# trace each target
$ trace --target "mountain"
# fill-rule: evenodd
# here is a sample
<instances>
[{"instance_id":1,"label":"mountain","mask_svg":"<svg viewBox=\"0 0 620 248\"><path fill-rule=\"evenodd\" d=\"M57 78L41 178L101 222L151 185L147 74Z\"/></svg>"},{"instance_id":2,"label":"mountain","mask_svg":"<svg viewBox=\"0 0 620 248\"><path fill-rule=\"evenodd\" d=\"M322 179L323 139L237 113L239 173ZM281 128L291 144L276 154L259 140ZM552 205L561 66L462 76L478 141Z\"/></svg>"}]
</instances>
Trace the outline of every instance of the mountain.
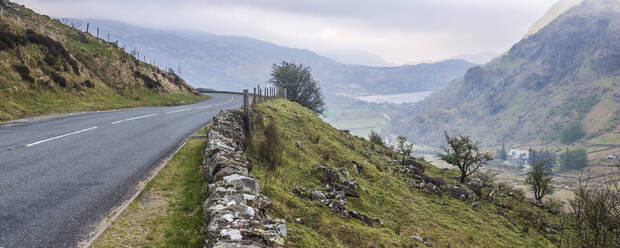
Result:
<instances>
[{"instance_id":1,"label":"mountain","mask_svg":"<svg viewBox=\"0 0 620 248\"><path fill-rule=\"evenodd\" d=\"M129 50L135 49L148 60L164 67L171 67L175 70L180 67L180 74L196 87L212 88L224 90L238 90L244 88L250 88L267 81L272 64L285 60L312 66L314 77L320 81L325 93L331 96L338 95L358 95L382 93L399 93L441 88L455 78L462 76L473 64L463 60L452 60L429 64L383 67L342 64L308 50L284 47L268 42L246 37L217 35L204 33L156 30L113 21L62 19L66 23L80 23L82 28L88 23L100 29L104 38L109 33L112 41L117 41Z\"/></svg>"},{"instance_id":2,"label":"mountain","mask_svg":"<svg viewBox=\"0 0 620 248\"><path fill-rule=\"evenodd\" d=\"M502 56L487 64L469 69L463 78L453 82L447 87L415 105L411 110L392 118L390 132L407 135L418 143L439 144L443 141L443 131L470 135L488 145L496 145L504 142L544 144L557 141L563 129L571 123L581 124L585 130L587 139L602 138L609 140L618 140L618 125L620 121L620 62L620 2L613 0L586 0L560 15L537 32L522 39Z\"/></svg>"},{"instance_id":3,"label":"mountain","mask_svg":"<svg viewBox=\"0 0 620 248\"><path fill-rule=\"evenodd\" d=\"M469 61L478 64L484 64L501 55L495 52L487 51L483 52L471 54L462 54L454 57L451 59L461 59Z\"/></svg>"},{"instance_id":4,"label":"mountain","mask_svg":"<svg viewBox=\"0 0 620 248\"><path fill-rule=\"evenodd\" d=\"M393 66L389 63L384 60L384 59L377 55L372 53L358 50L324 50L320 51L317 51L318 54L335 60L340 63L352 65L361 65L382 67L383 66Z\"/></svg>"},{"instance_id":5,"label":"mountain","mask_svg":"<svg viewBox=\"0 0 620 248\"><path fill-rule=\"evenodd\" d=\"M524 36L525 37L529 36L537 32L541 29L560 15L576 5L580 4L584 0L560 0L553 5L550 10L547 11L544 16L535 22L526 33Z\"/></svg>"},{"instance_id":6,"label":"mountain","mask_svg":"<svg viewBox=\"0 0 620 248\"><path fill-rule=\"evenodd\" d=\"M0 88L0 121L8 120L43 114L154 105L167 105L193 102L205 98L198 95L197 91L175 74L167 72L143 62L128 54L113 43L107 42L65 25L58 21L36 13L24 7L5 0L0 2Z\"/></svg>"}]
</instances>

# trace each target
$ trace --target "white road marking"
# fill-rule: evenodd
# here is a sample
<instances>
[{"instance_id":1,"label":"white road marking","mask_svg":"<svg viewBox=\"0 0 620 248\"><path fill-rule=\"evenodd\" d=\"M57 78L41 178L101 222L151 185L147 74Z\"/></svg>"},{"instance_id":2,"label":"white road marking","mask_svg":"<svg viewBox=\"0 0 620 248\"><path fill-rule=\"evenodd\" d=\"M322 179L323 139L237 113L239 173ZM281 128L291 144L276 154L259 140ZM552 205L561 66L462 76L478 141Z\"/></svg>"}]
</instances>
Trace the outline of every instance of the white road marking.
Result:
<instances>
[{"instance_id":1,"label":"white road marking","mask_svg":"<svg viewBox=\"0 0 620 248\"><path fill-rule=\"evenodd\" d=\"M166 114L169 114L181 112L192 110L193 109L189 108L187 109L178 110L174 111L166 112Z\"/></svg>"},{"instance_id":2,"label":"white road marking","mask_svg":"<svg viewBox=\"0 0 620 248\"><path fill-rule=\"evenodd\" d=\"M196 107L196 109L202 109L211 107L211 105L207 105L207 106Z\"/></svg>"},{"instance_id":3,"label":"white road marking","mask_svg":"<svg viewBox=\"0 0 620 248\"><path fill-rule=\"evenodd\" d=\"M133 120L145 118L158 115L159 114L149 114L151 115L146 115L142 116L134 117L122 120L110 123L113 124L117 124L128 121Z\"/></svg>"},{"instance_id":4,"label":"white road marking","mask_svg":"<svg viewBox=\"0 0 620 248\"><path fill-rule=\"evenodd\" d=\"M26 147L28 147L43 143L49 141L65 137L71 135L80 133L84 132L98 128L97 126L93 127L70 133L69 133L51 138L39 141L26 145Z\"/></svg>"}]
</instances>

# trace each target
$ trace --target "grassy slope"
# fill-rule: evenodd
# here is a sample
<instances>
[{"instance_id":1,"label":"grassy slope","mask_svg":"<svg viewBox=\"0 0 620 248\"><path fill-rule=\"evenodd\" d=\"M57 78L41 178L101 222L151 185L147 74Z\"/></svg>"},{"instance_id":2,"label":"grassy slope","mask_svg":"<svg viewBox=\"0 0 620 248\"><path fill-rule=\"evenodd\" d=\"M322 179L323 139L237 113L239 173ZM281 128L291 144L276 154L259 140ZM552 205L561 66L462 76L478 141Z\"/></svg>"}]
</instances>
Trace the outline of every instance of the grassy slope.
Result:
<instances>
[{"instance_id":1,"label":"grassy slope","mask_svg":"<svg viewBox=\"0 0 620 248\"><path fill-rule=\"evenodd\" d=\"M473 202L456 200L445 196L441 197L427 194L406 184L407 176L390 170L399 170L399 165L390 161L399 157L386 149L378 149L369 156L365 153L372 145L367 141L337 130L322 121L310 111L293 103L280 100L261 104L254 108L256 117L265 120L263 124L275 119L280 127L284 145L284 164L272 171L266 169L255 147L249 150L255 165L251 173L261 184L264 193L272 199L273 207L267 214L287 219L288 241L295 247L409 247L417 242L411 236L430 237L431 243L439 247L540 247L554 247L544 235L536 231L523 232L523 221L516 217L517 209L538 210L509 198L502 198L503 203L516 204L515 210L505 210L512 216L508 219L494 213L499 209L493 202L485 201L480 202L482 207L474 209L470 206ZM319 177L312 173L313 167L327 165L339 168L347 168L352 177L360 183L360 198L348 197L347 207L373 217L379 217L385 224L386 228L367 227L358 220L340 218L318 203L297 196L291 191L298 187L323 189ZM449 184L455 185L456 170L449 170L444 172L426 162L428 176L443 176ZM254 118L257 129L254 133L253 144L262 138L263 125ZM359 174L353 167L352 160L363 168ZM298 148L295 144L300 141L306 142L304 146ZM296 223L295 218L303 218L303 224ZM313 143L317 136L321 136L318 143ZM446 201L447 206L434 203Z\"/></svg>"},{"instance_id":2,"label":"grassy slope","mask_svg":"<svg viewBox=\"0 0 620 248\"><path fill-rule=\"evenodd\" d=\"M46 16L40 15L26 8L14 4L18 11L3 7L3 14L0 19L0 121L4 121L43 114L111 109L142 106L186 104L205 99L176 75L166 72L138 60L113 43L103 41L89 34L67 26Z\"/></svg>"},{"instance_id":3,"label":"grassy slope","mask_svg":"<svg viewBox=\"0 0 620 248\"><path fill-rule=\"evenodd\" d=\"M205 146L203 138L196 137L196 135L206 135L202 128L194 137L190 138L185 145L166 165L153 180L149 183L141 194L95 242L93 247L202 247L202 238L201 230L203 218L202 204L206 197L204 193L206 182L201 172Z\"/></svg>"}]
</instances>

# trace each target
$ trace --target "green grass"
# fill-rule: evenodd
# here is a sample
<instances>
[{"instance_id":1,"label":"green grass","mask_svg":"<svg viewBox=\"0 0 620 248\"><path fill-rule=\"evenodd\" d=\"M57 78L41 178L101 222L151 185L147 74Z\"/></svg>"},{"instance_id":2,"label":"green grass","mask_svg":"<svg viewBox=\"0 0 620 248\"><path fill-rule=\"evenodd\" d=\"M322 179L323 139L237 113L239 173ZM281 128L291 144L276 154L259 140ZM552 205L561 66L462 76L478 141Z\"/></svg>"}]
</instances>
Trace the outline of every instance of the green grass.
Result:
<instances>
[{"instance_id":1,"label":"green grass","mask_svg":"<svg viewBox=\"0 0 620 248\"><path fill-rule=\"evenodd\" d=\"M337 130L322 121L310 111L296 104L281 100L256 105L254 116L266 120L261 123L254 119L256 128L251 144L256 144L263 138L262 131L267 121L276 120L280 128L284 148L282 165L273 170L267 169L260 155L260 148L254 145L247 151L254 164L251 174L260 182L264 194L271 198L273 205L268 211L269 216L287 219L287 237L290 247L410 247L415 244L420 245L412 236L429 237L435 247L528 247L555 247L550 239L558 236L549 236L530 228L529 232L523 232L523 221L517 217L517 209L540 212L525 203L517 202L511 198L502 198L498 200L516 205L515 210L501 210L510 213L510 218L505 218L494 213L499 210L494 201L480 201L481 208L471 208L472 201L462 201L443 196L430 195L407 184L408 177L398 172L399 164L390 162L400 156L387 149L378 147L370 156L366 153L373 146L367 141ZM355 219L347 219L336 216L319 203L295 195L292 191L298 187L324 189L318 176L312 173L314 166L332 166L336 168L347 168L352 178L360 183L359 198L347 197L347 208L363 213L372 218L377 216L385 223L385 227L369 227ZM453 170L442 171L426 162L428 176L443 176L449 184L459 185L455 179L457 172ZM359 174L353 167L353 161L363 168ZM300 147L295 146L300 140L306 144ZM303 218L303 223L296 223L295 218ZM548 221L555 222L557 217L548 217ZM446 207L435 202L448 202ZM319 135L319 143L313 143Z\"/></svg>"},{"instance_id":2,"label":"green grass","mask_svg":"<svg viewBox=\"0 0 620 248\"><path fill-rule=\"evenodd\" d=\"M0 20L0 76L0 122L39 115L73 112L116 109L121 108L186 104L206 99L174 73L165 72L156 67L143 62L130 55L113 43L106 42L80 30L74 29L46 16L38 15L33 11L18 5L18 12L3 7L4 15Z\"/></svg>"},{"instance_id":3,"label":"green grass","mask_svg":"<svg viewBox=\"0 0 620 248\"><path fill-rule=\"evenodd\" d=\"M152 181L147 185L142 193L129 206L120 216L94 243L92 247L202 247L202 238L201 229L203 221L202 203L204 202L206 182L201 171L205 145L204 139L196 135L205 135L205 131L202 129L188 140L184 147L180 149Z\"/></svg>"},{"instance_id":4,"label":"green grass","mask_svg":"<svg viewBox=\"0 0 620 248\"><path fill-rule=\"evenodd\" d=\"M0 92L0 99L5 100L0 103L0 121L4 121L40 115L88 111L107 110L125 108L151 106L167 106L193 103L210 98L204 95L197 95L188 92L168 93L157 93L144 89L139 88L135 90L135 97L127 97L120 95L116 92L111 90L88 89L78 92L51 91L38 89L32 89L25 91L12 91L8 90Z\"/></svg>"}]
</instances>

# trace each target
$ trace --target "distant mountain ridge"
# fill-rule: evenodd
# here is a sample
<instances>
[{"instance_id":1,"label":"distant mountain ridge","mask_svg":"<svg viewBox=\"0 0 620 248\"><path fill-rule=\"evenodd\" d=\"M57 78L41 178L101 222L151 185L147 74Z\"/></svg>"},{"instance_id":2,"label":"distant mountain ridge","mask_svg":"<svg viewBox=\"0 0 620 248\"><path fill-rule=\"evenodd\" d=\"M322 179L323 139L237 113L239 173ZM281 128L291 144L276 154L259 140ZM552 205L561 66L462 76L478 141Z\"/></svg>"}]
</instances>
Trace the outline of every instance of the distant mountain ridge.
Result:
<instances>
[{"instance_id":1,"label":"distant mountain ridge","mask_svg":"<svg viewBox=\"0 0 620 248\"><path fill-rule=\"evenodd\" d=\"M415 105L411 110L399 116L393 116L391 132L407 135L417 142L427 144L441 144L444 130L449 132L470 135L488 145L495 145L503 143L542 143L557 142L564 127L573 122L581 123L587 133L586 139L601 137L608 139L617 139L620 120L620 41L620 2L613 0L586 0L556 18L540 30L517 43L503 56L485 65L469 69L463 78L452 83L447 87Z\"/></svg>"},{"instance_id":2,"label":"distant mountain ridge","mask_svg":"<svg viewBox=\"0 0 620 248\"><path fill-rule=\"evenodd\" d=\"M156 30L134 26L120 22L99 20L73 20L68 21L81 22L83 27L87 21L93 27L98 27L104 35L110 34L112 41L117 40L129 50L136 48L148 61L164 67L181 68L180 74L196 87L230 90L252 87L258 84L264 84L268 78L271 64L286 60L311 66L314 76L320 81L325 93L331 96L338 95L359 95L393 93L398 93L438 89L447 85L450 81L463 75L466 70L475 64L462 60L451 60L430 64L384 67L379 67L342 64L308 50L284 47L268 42L246 37L228 36L191 32L175 32Z\"/></svg>"}]
</instances>

